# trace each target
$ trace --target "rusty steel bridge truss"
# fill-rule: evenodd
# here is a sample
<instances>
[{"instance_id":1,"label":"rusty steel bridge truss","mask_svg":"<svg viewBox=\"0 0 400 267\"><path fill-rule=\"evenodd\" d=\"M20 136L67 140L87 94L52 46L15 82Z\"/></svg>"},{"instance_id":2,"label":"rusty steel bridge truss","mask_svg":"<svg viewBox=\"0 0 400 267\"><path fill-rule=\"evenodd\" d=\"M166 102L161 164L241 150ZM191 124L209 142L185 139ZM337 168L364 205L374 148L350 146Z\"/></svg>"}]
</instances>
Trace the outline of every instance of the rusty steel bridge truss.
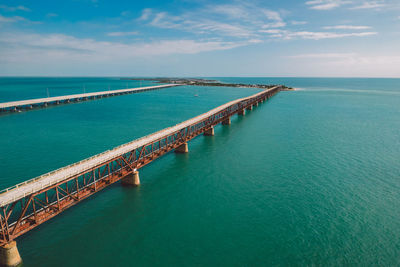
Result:
<instances>
[{"instance_id":1,"label":"rusty steel bridge truss","mask_svg":"<svg viewBox=\"0 0 400 267\"><path fill-rule=\"evenodd\" d=\"M281 87L276 87L256 96L233 104L216 113L211 115L204 119L142 146L125 154L112 159L93 168L88 169L74 176L14 201L1 207L0 214L0 245L6 244L59 214L63 211L132 173L156 159L169 152L208 130L214 126L226 120L229 120L231 116L268 99L275 94L280 91Z\"/></svg>"}]
</instances>

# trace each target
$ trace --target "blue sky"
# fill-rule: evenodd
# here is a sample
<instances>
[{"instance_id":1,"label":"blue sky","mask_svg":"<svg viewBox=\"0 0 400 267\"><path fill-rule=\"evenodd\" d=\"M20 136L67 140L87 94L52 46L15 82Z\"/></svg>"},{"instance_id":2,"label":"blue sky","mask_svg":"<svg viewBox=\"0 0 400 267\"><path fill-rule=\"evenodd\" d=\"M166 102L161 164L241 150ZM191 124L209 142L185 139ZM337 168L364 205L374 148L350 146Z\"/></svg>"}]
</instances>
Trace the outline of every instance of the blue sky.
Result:
<instances>
[{"instance_id":1,"label":"blue sky","mask_svg":"<svg viewBox=\"0 0 400 267\"><path fill-rule=\"evenodd\" d=\"M53 76L294 76L321 77L400 77L400 0L320 0L216 1L191 0L161 1L74 0L54 1L34 0L30 1L0 0L0 75Z\"/></svg>"}]
</instances>

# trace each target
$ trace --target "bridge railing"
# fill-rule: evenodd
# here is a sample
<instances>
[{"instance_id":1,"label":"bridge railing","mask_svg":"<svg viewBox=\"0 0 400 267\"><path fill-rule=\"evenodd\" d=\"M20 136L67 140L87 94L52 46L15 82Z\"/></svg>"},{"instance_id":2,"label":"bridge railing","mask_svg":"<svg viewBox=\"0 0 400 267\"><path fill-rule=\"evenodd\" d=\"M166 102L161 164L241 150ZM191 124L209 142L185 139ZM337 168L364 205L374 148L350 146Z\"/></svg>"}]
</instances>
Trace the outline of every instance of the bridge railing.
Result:
<instances>
[{"instance_id":1,"label":"bridge railing","mask_svg":"<svg viewBox=\"0 0 400 267\"><path fill-rule=\"evenodd\" d=\"M165 131L169 129L174 128L174 125L156 133L149 134L138 139L132 141L128 143L120 145L115 148L101 153L88 158L84 159L80 161L61 168L54 170L50 172L31 179L25 181L12 186L7 188L0 191L0 197L2 193L9 192L10 190L17 189L30 183L39 181L56 173L66 169L69 169L74 166L79 165L83 163L99 157L113 150L115 150L122 147L126 147L128 145L145 139L151 136L160 132ZM246 102L250 98L245 98L240 102ZM57 180L62 180L68 177L69 176L65 176ZM24 197L28 194L34 192L32 191L28 191L24 196ZM0 208L3 204L2 201L1 203L0 201ZM230 102L235 102L235 105L237 101L232 101Z\"/></svg>"}]
</instances>

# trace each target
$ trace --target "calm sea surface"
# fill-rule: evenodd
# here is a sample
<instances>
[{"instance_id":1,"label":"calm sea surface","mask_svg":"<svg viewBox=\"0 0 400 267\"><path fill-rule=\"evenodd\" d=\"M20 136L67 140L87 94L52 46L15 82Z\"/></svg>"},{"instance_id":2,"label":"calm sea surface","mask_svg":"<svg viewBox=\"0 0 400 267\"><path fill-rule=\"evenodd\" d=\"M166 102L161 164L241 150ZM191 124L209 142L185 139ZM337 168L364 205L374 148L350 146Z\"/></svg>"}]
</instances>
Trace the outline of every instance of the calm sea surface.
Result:
<instances>
[{"instance_id":1,"label":"calm sea surface","mask_svg":"<svg viewBox=\"0 0 400 267\"><path fill-rule=\"evenodd\" d=\"M281 92L243 117L234 116L230 126L217 126L214 137L198 137L189 143L189 153L185 155L168 154L140 170L141 186L137 188L122 187L117 183L16 240L25 266L280 266L291 265L305 266L370 265L395 266L400 264L400 79L235 78L215 78L225 82L283 84L301 89L294 92ZM7 187L93 155L200 114L229 101L256 93L257 89L184 86L0 116L0 190ZM86 92L150 85L149 81L127 81L114 78L0 78L0 102Z\"/></svg>"}]
</instances>

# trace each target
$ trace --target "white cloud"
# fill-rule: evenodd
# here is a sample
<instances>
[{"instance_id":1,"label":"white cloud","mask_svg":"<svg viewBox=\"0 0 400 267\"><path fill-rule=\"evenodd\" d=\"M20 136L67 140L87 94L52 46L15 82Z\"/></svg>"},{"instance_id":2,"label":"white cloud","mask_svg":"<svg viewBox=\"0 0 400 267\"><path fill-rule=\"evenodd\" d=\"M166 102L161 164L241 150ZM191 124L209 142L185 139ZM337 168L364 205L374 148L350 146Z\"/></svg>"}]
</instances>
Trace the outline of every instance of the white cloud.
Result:
<instances>
[{"instance_id":1,"label":"white cloud","mask_svg":"<svg viewBox=\"0 0 400 267\"><path fill-rule=\"evenodd\" d=\"M258 32L273 34L277 34L283 32L285 32L279 29L269 29L267 30L261 30Z\"/></svg>"},{"instance_id":2,"label":"white cloud","mask_svg":"<svg viewBox=\"0 0 400 267\"><path fill-rule=\"evenodd\" d=\"M225 50L249 44L248 42L241 42L235 43L231 42L211 41L177 40L168 40L146 43L132 43L128 44L117 42L112 42L98 41L91 39L82 39L71 36L60 34L22 34L24 33L13 34L9 33L0 35L0 61L25 63L23 62L40 62L44 61L53 62L58 62L61 60L68 62L75 60L86 62L99 62L113 60L124 60L136 58L178 54L193 54L210 51Z\"/></svg>"},{"instance_id":3,"label":"white cloud","mask_svg":"<svg viewBox=\"0 0 400 267\"><path fill-rule=\"evenodd\" d=\"M5 23L16 23L21 22L27 24L41 24L41 22L37 21L32 21L23 17L19 16L6 17L1 15L0 16L0 24Z\"/></svg>"},{"instance_id":4,"label":"white cloud","mask_svg":"<svg viewBox=\"0 0 400 267\"><path fill-rule=\"evenodd\" d=\"M107 33L107 35L113 37L128 36L132 35L136 35L139 33L136 31L133 31L129 32L113 32Z\"/></svg>"},{"instance_id":5,"label":"white cloud","mask_svg":"<svg viewBox=\"0 0 400 267\"><path fill-rule=\"evenodd\" d=\"M22 17L19 16L7 17L0 15L0 23L12 23L20 21L26 21L26 19Z\"/></svg>"},{"instance_id":6,"label":"white cloud","mask_svg":"<svg viewBox=\"0 0 400 267\"><path fill-rule=\"evenodd\" d=\"M269 23L262 25L262 28L277 28L284 27L287 25L285 24L287 23L278 21L276 22Z\"/></svg>"},{"instance_id":7,"label":"white cloud","mask_svg":"<svg viewBox=\"0 0 400 267\"><path fill-rule=\"evenodd\" d=\"M210 32L208 31L214 32L221 33L219 34L235 37L242 37L246 38L252 36L253 34L252 32L244 27L241 26L218 22L206 20L205 21L189 26L193 29L197 29L204 32Z\"/></svg>"},{"instance_id":8,"label":"white cloud","mask_svg":"<svg viewBox=\"0 0 400 267\"><path fill-rule=\"evenodd\" d=\"M206 15L216 13L220 18L222 14L226 19L238 21L240 18L240 21L252 24L257 25L265 23L266 19L274 23L278 22L283 23L283 20L279 12L264 8L256 5L249 2L243 2L239 4L212 5L208 6L200 12L196 12L196 16L200 14ZM189 13L191 15L195 14Z\"/></svg>"},{"instance_id":9,"label":"white cloud","mask_svg":"<svg viewBox=\"0 0 400 267\"><path fill-rule=\"evenodd\" d=\"M304 25L308 23L305 21L291 21L290 23L293 25Z\"/></svg>"},{"instance_id":10,"label":"white cloud","mask_svg":"<svg viewBox=\"0 0 400 267\"><path fill-rule=\"evenodd\" d=\"M355 32L347 33L325 32L319 32L301 31L295 32L286 30L266 31L261 30L260 32L262 32L270 34L269 37L287 40L296 39L298 38L303 39L319 40L324 39L333 39L349 37L362 37L375 35L378 33L376 32Z\"/></svg>"},{"instance_id":11,"label":"white cloud","mask_svg":"<svg viewBox=\"0 0 400 267\"><path fill-rule=\"evenodd\" d=\"M241 25L238 25L216 21L208 19L200 18L196 20L189 19L184 16L172 16L166 12L160 12L155 14L150 23L153 27L172 29L176 29L202 34L220 34L226 36L237 37L242 38L246 38L250 37L254 35L252 31Z\"/></svg>"},{"instance_id":12,"label":"white cloud","mask_svg":"<svg viewBox=\"0 0 400 267\"><path fill-rule=\"evenodd\" d=\"M336 26L329 26L323 27L324 29L333 30L331 29L342 30L367 30L372 28L369 26L362 26L346 25L338 25Z\"/></svg>"},{"instance_id":13,"label":"white cloud","mask_svg":"<svg viewBox=\"0 0 400 267\"><path fill-rule=\"evenodd\" d=\"M302 54L291 56L287 56L290 58L297 58L302 59L300 58L311 59L328 59L347 58L357 55L354 53L317 53L315 54Z\"/></svg>"},{"instance_id":14,"label":"white cloud","mask_svg":"<svg viewBox=\"0 0 400 267\"><path fill-rule=\"evenodd\" d=\"M267 9L263 9L262 11L266 16L268 19L272 21L272 22L264 24L262 27L263 28L276 28L285 27L286 25L281 16L278 12L269 10Z\"/></svg>"},{"instance_id":15,"label":"white cloud","mask_svg":"<svg viewBox=\"0 0 400 267\"><path fill-rule=\"evenodd\" d=\"M292 32L286 35L288 39L299 37L305 39L311 39L315 40L326 39L331 39L349 37L362 37L374 35L378 34L375 32L370 32L350 33L344 33L324 32L313 32L303 31L301 32Z\"/></svg>"},{"instance_id":16,"label":"white cloud","mask_svg":"<svg viewBox=\"0 0 400 267\"><path fill-rule=\"evenodd\" d=\"M309 0L311 1L306 1L306 5L310 6L311 9L320 10L329 10L340 7L340 6L352 3L352 1L338 0Z\"/></svg>"},{"instance_id":17,"label":"white cloud","mask_svg":"<svg viewBox=\"0 0 400 267\"><path fill-rule=\"evenodd\" d=\"M182 13L176 13L172 14L167 12L150 10L146 9L142 11L142 14L139 20L146 21L148 25L160 28L180 30L203 35L216 35L222 37L232 37L245 39L256 38L258 29L263 28L279 28L287 26L279 12L271 10L246 2L242 2L238 4L214 5L209 5L204 8L193 10L189 10Z\"/></svg>"},{"instance_id":18,"label":"white cloud","mask_svg":"<svg viewBox=\"0 0 400 267\"><path fill-rule=\"evenodd\" d=\"M246 19L252 14L249 14L248 10L247 10L241 6L234 5L230 5L226 4L227 5L211 5L206 8L207 11L213 13L222 14L227 16L230 18L242 19Z\"/></svg>"},{"instance_id":19,"label":"white cloud","mask_svg":"<svg viewBox=\"0 0 400 267\"><path fill-rule=\"evenodd\" d=\"M0 5L0 9L1 9L12 12L15 11L25 11L27 12L32 11L30 9L26 7L21 5L13 7L13 6Z\"/></svg>"},{"instance_id":20,"label":"white cloud","mask_svg":"<svg viewBox=\"0 0 400 267\"><path fill-rule=\"evenodd\" d=\"M263 12L269 20L280 21L282 21L281 15L278 12L266 9L262 9L261 12Z\"/></svg>"},{"instance_id":21,"label":"white cloud","mask_svg":"<svg viewBox=\"0 0 400 267\"><path fill-rule=\"evenodd\" d=\"M152 9L148 8L144 9L143 9L141 16L137 19L139 20L143 20L142 21L148 20L152 13Z\"/></svg>"},{"instance_id":22,"label":"white cloud","mask_svg":"<svg viewBox=\"0 0 400 267\"><path fill-rule=\"evenodd\" d=\"M189 21L186 21L182 18L177 16L172 16L167 13L168 12L157 12L159 13L155 13L153 18L150 23L150 25L161 28L169 28L171 29L176 28L181 28L183 29L185 25L183 24L188 24ZM146 15L146 21L150 16L151 15Z\"/></svg>"},{"instance_id":23,"label":"white cloud","mask_svg":"<svg viewBox=\"0 0 400 267\"><path fill-rule=\"evenodd\" d=\"M385 6L387 5L383 2L385 1L365 1L359 5L349 8L352 9L375 9L380 8Z\"/></svg>"},{"instance_id":24,"label":"white cloud","mask_svg":"<svg viewBox=\"0 0 400 267\"><path fill-rule=\"evenodd\" d=\"M263 43L263 41L259 39L252 39L248 40L248 43L255 44L259 43Z\"/></svg>"}]
</instances>

